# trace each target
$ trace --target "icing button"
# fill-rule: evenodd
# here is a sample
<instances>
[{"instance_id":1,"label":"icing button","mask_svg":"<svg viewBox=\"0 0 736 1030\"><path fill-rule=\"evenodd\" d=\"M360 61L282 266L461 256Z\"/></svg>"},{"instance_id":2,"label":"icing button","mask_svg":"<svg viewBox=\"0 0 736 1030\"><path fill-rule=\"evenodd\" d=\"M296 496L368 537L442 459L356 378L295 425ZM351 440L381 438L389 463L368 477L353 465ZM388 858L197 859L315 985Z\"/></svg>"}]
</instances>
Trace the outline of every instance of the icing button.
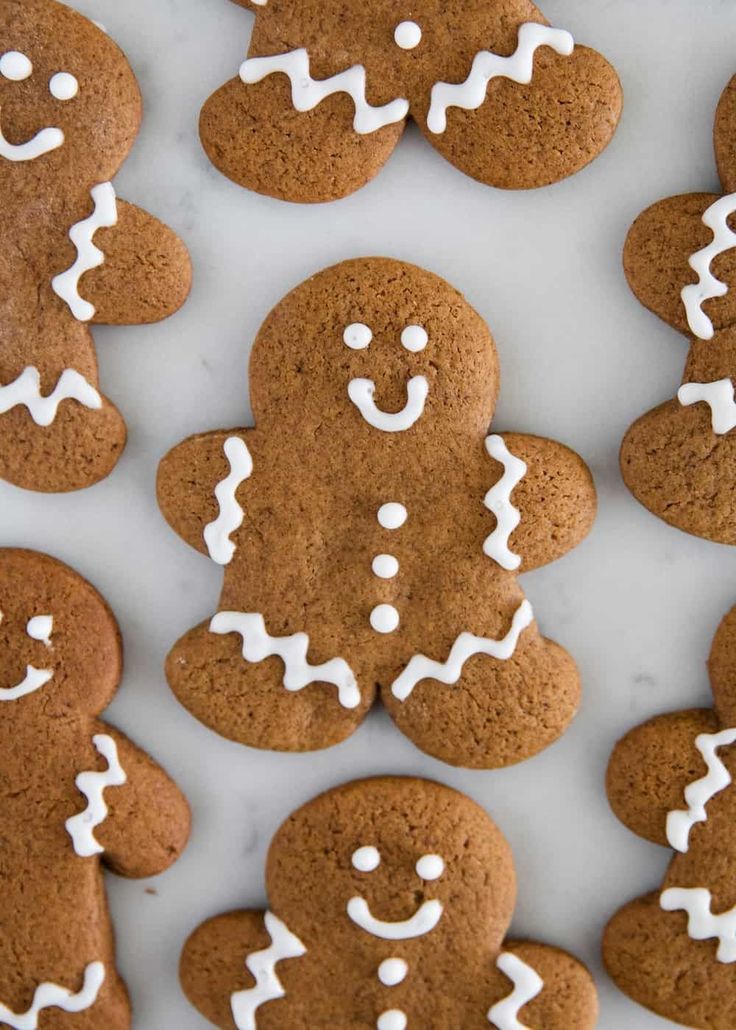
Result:
<instances>
[{"instance_id":1,"label":"icing button","mask_svg":"<svg viewBox=\"0 0 736 1030\"><path fill-rule=\"evenodd\" d=\"M422 38L422 31L419 25L413 21L408 20L400 23L396 26L394 33L394 39L397 46L404 50L410 50L416 48L419 44Z\"/></svg>"}]
</instances>

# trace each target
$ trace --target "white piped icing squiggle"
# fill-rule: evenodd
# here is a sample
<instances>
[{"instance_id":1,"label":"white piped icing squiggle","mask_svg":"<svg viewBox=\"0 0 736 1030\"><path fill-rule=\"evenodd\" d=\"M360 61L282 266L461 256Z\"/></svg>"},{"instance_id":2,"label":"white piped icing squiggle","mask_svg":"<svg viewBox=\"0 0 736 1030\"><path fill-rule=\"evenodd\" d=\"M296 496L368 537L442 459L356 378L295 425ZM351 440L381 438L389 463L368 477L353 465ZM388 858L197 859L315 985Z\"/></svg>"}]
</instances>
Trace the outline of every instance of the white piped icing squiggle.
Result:
<instances>
[{"instance_id":1,"label":"white piped icing squiggle","mask_svg":"<svg viewBox=\"0 0 736 1030\"><path fill-rule=\"evenodd\" d=\"M682 853L688 851L690 831L696 823L705 822L707 818L706 806L715 795L724 789L732 782L731 775L716 753L718 748L727 746L736 742L736 728L729 728L714 734L701 734L696 737L695 745L702 756L708 770L706 775L691 783L685 788L684 797L689 809L670 811L667 817L666 826L667 840L672 848Z\"/></svg>"},{"instance_id":2,"label":"white piped icing squiggle","mask_svg":"<svg viewBox=\"0 0 736 1030\"><path fill-rule=\"evenodd\" d=\"M237 490L253 473L253 461L246 444L240 437L231 436L226 439L223 450L230 467L229 475L218 483L214 491L219 507L218 517L204 528L204 539L210 556L217 564L226 565L231 561L237 546L230 540L231 534L241 526L245 513L236 499Z\"/></svg>"},{"instance_id":3,"label":"white piped icing squiggle","mask_svg":"<svg viewBox=\"0 0 736 1030\"><path fill-rule=\"evenodd\" d=\"M720 198L706 210L702 217L702 223L713 232L713 239L710 244L690 256L688 263L698 276L698 283L687 284L680 293L686 311L688 324L694 335L700 339L709 340L713 338L714 328L711 320L704 312L702 306L705 301L724 296L728 291L728 286L713 275L711 268L713 260L717 257L736 246L736 233L728 226L728 218L736 212L736 192Z\"/></svg>"},{"instance_id":4,"label":"white piped icing squiggle","mask_svg":"<svg viewBox=\"0 0 736 1030\"><path fill-rule=\"evenodd\" d=\"M417 938L430 933L440 921L443 911L443 904L437 899L425 900L409 919L398 921L383 921L373 916L365 899L360 896L354 896L347 903L347 914L353 923L371 935L386 940L397 941Z\"/></svg>"},{"instance_id":5,"label":"white piped icing squiggle","mask_svg":"<svg viewBox=\"0 0 736 1030\"><path fill-rule=\"evenodd\" d=\"M665 911L685 911L688 916L687 933L691 939L699 941L716 938L720 941L716 954L717 961L726 964L736 961L736 906L725 912L713 914L711 910L712 896L708 889L699 887L689 888L672 887L663 891L660 897L660 906Z\"/></svg>"},{"instance_id":6,"label":"white piped icing squiggle","mask_svg":"<svg viewBox=\"0 0 736 1030\"><path fill-rule=\"evenodd\" d=\"M55 127L48 127L40 130L30 139L23 143L15 145L8 142L0 127L0 157L13 162L25 162L34 160L61 147L65 138L62 130Z\"/></svg>"},{"instance_id":7,"label":"white piped icing squiggle","mask_svg":"<svg viewBox=\"0 0 736 1030\"><path fill-rule=\"evenodd\" d=\"M307 950L300 940L272 912L266 912L264 918L265 925L272 942L267 948L249 955L245 958L245 965L256 980L254 987L235 992L231 996L231 1009L234 1021L238 1030L256 1030L256 1012L261 1005L284 997L286 993L276 973L276 965L281 960L302 957Z\"/></svg>"},{"instance_id":8,"label":"white piped icing squiggle","mask_svg":"<svg viewBox=\"0 0 736 1030\"><path fill-rule=\"evenodd\" d=\"M366 422L374 428L387 432L399 432L409 430L422 416L429 391L429 385L426 377L420 375L411 378L407 384L407 403L401 411L394 413L387 413L377 407L374 397L376 387L372 379L358 378L351 380L348 386L348 395Z\"/></svg>"},{"instance_id":9,"label":"white piped icing squiggle","mask_svg":"<svg viewBox=\"0 0 736 1030\"><path fill-rule=\"evenodd\" d=\"M393 695L398 701L405 701L410 695L419 682L425 679L434 679L449 685L454 684L459 680L465 662L474 655L483 654L501 661L507 661L514 654L521 632L533 622L533 611L530 603L525 599L514 614L510 629L504 638L497 640L476 636L468 632L461 633L452 646L448 659L444 663L432 660L423 655L415 655L404 670L390 687Z\"/></svg>"},{"instance_id":10,"label":"white piped icing squiggle","mask_svg":"<svg viewBox=\"0 0 736 1030\"><path fill-rule=\"evenodd\" d=\"M301 48L286 53L270 56L248 58L240 67L240 79L247 84L255 84L272 74L280 72L287 75L291 82L293 107L300 112L311 111L330 95L346 92L352 99L355 109L353 125L355 131L360 134L369 134L391 124L403 121L409 112L409 102L403 98L397 98L382 106L371 106L366 99L366 69L361 65L355 65L339 73L322 80L313 79L310 72L310 59L307 49Z\"/></svg>"},{"instance_id":11,"label":"white piped icing squiggle","mask_svg":"<svg viewBox=\"0 0 736 1030\"><path fill-rule=\"evenodd\" d=\"M734 385L730 377L709 383L689 383L681 385L677 397L682 406L688 406L701 402L708 404L711 410L712 431L718 435L724 435L736 427L736 404L734 400Z\"/></svg>"},{"instance_id":12,"label":"white piped icing squiggle","mask_svg":"<svg viewBox=\"0 0 736 1030\"><path fill-rule=\"evenodd\" d=\"M57 1008L69 1013L77 1013L87 1010L94 1005L105 978L105 968L102 962L97 961L87 965L84 972L83 987L79 992L75 993L54 983L46 982L39 985L35 990L32 1005L26 1012L19 1014L13 1012L0 1002L0 1023L16 1030L38 1030L38 1016L44 1009Z\"/></svg>"},{"instance_id":13,"label":"white piped icing squiggle","mask_svg":"<svg viewBox=\"0 0 736 1030\"><path fill-rule=\"evenodd\" d=\"M89 409L98 410L102 408L102 398L96 389L76 370L67 369L62 372L52 393L42 397L40 371L34 366L27 366L15 380L8 384L0 386L0 414L4 414L17 406L25 406L36 424L42 427L49 427L57 416L59 404L71 398Z\"/></svg>"},{"instance_id":14,"label":"white piped icing squiggle","mask_svg":"<svg viewBox=\"0 0 736 1030\"><path fill-rule=\"evenodd\" d=\"M53 670L39 669L31 665L27 665L25 677L21 683L11 688L0 688L0 702L7 702L14 701L34 692L39 689L51 680L53 676Z\"/></svg>"},{"instance_id":15,"label":"white piped icing squiggle","mask_svg":"<svg viewBox=\"0 0 736 1030\"><path fill-rule=\"evenodd\" d=\"M497 958L496 966L514 985L512 993L493 1006L487 1014L488 1021L499 1030L530 1030L518 1020L521 1009L543 991L544 982L535 970L511 952L504 952Z\"/></svg>"},{"instance_id":16,"label":"white piped icing squiggle","mask_svg":"<svg viewBox=\"0 0 736 1030\"><path fill-rule=\"evenodd\" d=\"M484 506L495 515L497 522L496 528L486 539L483 545L483 552L503 568L509 571L517 569L521 563L521 557L510 550L508 545L511 534L519 525L521 518L519 511L511 501L511 494L527 473L527 464L510 453L502 437L498 435L491 435L485 439L485 445L488 455L505 467L502 477L487 493L484 500Z\"/></svg>"},{"instance_id":17,"label":"white piped icing squiggle","mask_svg":"<svg viewBox=\"0 0 736 1030\"><path fill-rule=\"evenodd\" d=\"M237 632L242 638L242 655L245 660L252 663L258 663L272 656L280 657L284 664L283 686L291 692L299 691L311 683L322 682L334 685L337 689L339 702L345 708L351 709L360 705L360 693L354 674L344 658L335 658L319 665L312 665L308 662L309 636L303 632L281 637L272 637L267 631L262 614L231 611L220 611L212 619L209 627L211 632L221 635Z\"/></svg>"},{"instance_id":18,"label":"white piped icing squiggle","mask_svg":"<svg viewBox=\"0 0 736 1030\"><path fill-rule=\"evenodd\" d=\"M485 100L489 82L495 78L502 77L520 84L528 84L532 81L536 49L542 46L548 46L562 56L570 56L574 48L574 40L569 32L536 23L524 23L519 28L517 49L509 56L501 56L486 50L479 51L473 60L470 72L463 83L438 82L432 87L430 107L427 118L427 126L430 132L437 134L443 133L447 126L447 110L451 107L458 107L468 110L477 110Z\"/></svg>"},{"instance_id":19,"label":"white piped icing squiggle","mask_svg":"<svg viewBox=\"0 0 736 1030\"><path fill-rule=\"evenodd\" d=\"M79 284L82 276L87 272L102 265L105 260L105 254L93 243L93 238L98 229L114 227L118 221L116 197L113 185L109 182L96 185L90 192L94 203L94 209L91 215L71 227L69 236L77 251L77 255L74 264L64 272L54 277L51 284L54 291L69 307L74 317L79 321L87 322L95 316L95 307L79 295Z\"/></svg>"},{"instance_id":20,"label":"white piped icing squiggle","mask_svg":"<svg viewBox=\"0 0 736 1030\"><path fill-rule=\"evenodd\" d=\"M64 825L72 840L75 852L82 858L102 853L104 849L95 838L94 831L107 817L108 809L104 799L104 789L113 786L121 786L127 782L127 777L119 762L117 746L113 738L106 734L98 734L93 737L93 743L98 753L108 761L108 769L104 771L86 771L79 774L75 781L77 788L88 799L88 805L84 811L68 819Z\"/></svg>"}]
</instances>

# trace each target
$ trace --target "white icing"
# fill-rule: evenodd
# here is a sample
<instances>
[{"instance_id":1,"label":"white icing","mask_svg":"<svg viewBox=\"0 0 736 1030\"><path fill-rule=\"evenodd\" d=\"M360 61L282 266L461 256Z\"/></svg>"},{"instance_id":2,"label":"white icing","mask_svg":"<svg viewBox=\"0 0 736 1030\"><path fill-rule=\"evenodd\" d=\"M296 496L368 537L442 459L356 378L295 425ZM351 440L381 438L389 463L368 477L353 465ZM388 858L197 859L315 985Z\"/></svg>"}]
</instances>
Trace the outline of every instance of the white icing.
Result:
<instances>
[{"instance_id":1,"label":"white icing","mask_svg":"<svg viewBox=\"0 0 736 1030\"><path fill-rule=\"evenodd\" d=\"M25 406L36 424L43 427L49 427L56 418L59 406L64 400L72 399L90 409L99 410L102 406L102 398L96 389L78 372L72 369L64 370L51 394L42 397L39 370L33 366L27 366L14 382L0 386L0 414L4 414L17 406Z\"/></svg>"},{"instance_id":2,"label":"white icing","mask_svg":"<svg viewBox=\"0 0 736 1030\"><path fill-rule=\"evenodd\" d=\"M499 955L496 963L497 967L514 985L512 993L493 1006L487 1014L487 1020L499 1030L529 1030L519 1019L519 1013L526 1004L541 993L545 983L537 972L513 953L504 952Z\"/></svg>"},{"instance_id":3,"label":"white icing","mask_svg":"<svg viewBox=\"0 0 736 1030\"><path fill-rule=\"evenodd\" d=\"M377 514L377 519L382 528L389 530L395 530L402 527L408 518L408 513L406 508L403 504L396 502L388 502L380 507Z\"/></svg>"},{"instance_id":4,"label":"white icing","mask_svg":"<svg viewBox=\"0 0 736 1030\"><path fill-rule=\"evenodd\" d=\"M407 1027L408 1021L404 1012L398 1009L386 1010L379 1017L376 1024L377 1030L403 1030Z\"/></svg>"},{"instance_id":5,"label":"white icing","mask_svg":"<svg viewBox=\"0 0 736 1030\"><path fill-rule=\"evenodd\" d=\"M691 939L700 941L717 937L720 942L715 956L719 962L728 963L736 961L736 906L729 910L715 915L711 910L712 896L707 888L679 888L675 887L664 890L660 897L660 904L663 910L670 912L681 910L688 914L687 934Z\"/></svg>"},{"instance_id":6,"label":"white icing","mask_svg":"<svg viewBox=\"0 0 736 1030\"><path fill-rule=\"evenodd\" d=\"M422 36L422 31L420 26L414 21L403 21L395 27L394 38L395 42L401 49L408 50L414 49L421 42Z\"/></svg>"},{"instance_id":7,"label":"white icing","mask_svg":"<svg viewBox=\"0 0 736 1030\"><path fill-rule=\"evenodd\" d=\"M706 210L702 217L703 224L713 232L713 239L710 244L690 256L688 264L698 275L698 283L686 285L680 293L686 311L688 324L695 337L709 341L714 336L714 328L711 320L703 311L702 306L705 301L723 296L728 293L728 286L713 275L711 265L715 258L736 246L736 233L728 226L728 219L736 210L736 192L720 198Z\"/></svg>"},{"instance_id":8,"label":"white icing","mask_svg":"<svg viewBox=\"0 0 736 1030\"><path fill-rule=\"evenodd\" d=\"M448 659L443 663L432 660L423 655L415 655L392 685L392 695L401 701L406 701L418 683L425 679L435 679L446 684L455 684L461 676L464 663L474 655L483 654L501 661L506 661L514 654L521 632L533 622L533 611L530 603L525 599L514 614L510 629L504 638L497 640L476 636L468 632L461 633L452 646Z\"/></svg>"},{"instance_id":9,"label":"white icing","mask_svg":"<svg viewBox=\"0 0 736 1030\"><path fill-rule=\"evenodd\" d=\"M378 978L384 986L395 986L403 982L407 975L408 971L408 964L404 959L392 957L382 961L379 966L378 971Z\"/></svg>"},{"instance_id":10,"label":"white icing","mask_svg":"<svg viewBox=\"0 0 736 1030\"><path fill-rule=\"evenodd\" d=\"M401 411L394 413L387 413L378 408L374 401L375 385L373 380L365 378L352 379L348 386L348 395L366 422L373 427L385 432L400 432L410 429L422 415L429 390L429 384L425 376L415 376L407 383L407 403Z\"/></svg>"},{"instance_id":11,"label":"white icing","mask_svg":"<svg viewBox=\"0 0 736 1030\"><path fill-rule=\"evenodd\" d=\"M120 764L116 742L112 737L106 734L97 734L91 739L97 751L108 762L108 768L103 771L86 771L79 774L75 781L76 787L87 799L88 803L85 810L66 820L65 827L72 840L75 852L82 858L102 853L104 849L95 838L94 831L107 818L108 808L104 798L104 791L107 787L121 786L127 782L127 776Z\"/></svg>"},{"instance_id":12,"label":"white icing","mask_svg":"<svg viewBox=\"0 0 736 1030\"><path fill-rule=\"evenodd\" d=\"M511 56L501 56L486 50L479 51L474 57L470 72L462 83L437 82L432 88L427 123L429 131L435 134L443 133L447 126L447 110L451 107L458 107L468 110L477 110L485 102L489 81L500 76L521 84L528 84L532 81L535 51L541 46L548 46L562 56L570 56L574 48L574 40L569 32L535 23L524 23L519 28L517 49Z\"/></svg>"},{"instance_id":13,"label":"white icing","mask_svg":"<svg viewBox=\"0 0 736 1030\"><path fill-rule=\"evenodd\" d=\"M389 604L379 604L370 612L370 624L374 631L383 634L388 634L394 632L398 627L400 623L400 616L398 610L393 606Z\"/></svg>"},{"instance_id":14,"label":"white icing","mask_svg":"<svg viewBox=\"0 0 736 1030\"><path fill-rule=\"evenodd\" d=\"M713 432L719 435L726 434L736 427L736 404L734 400L734 385L730 377L709 383L688 383L681 386L678 392L678 399L683 406L688 406L700 402L708 404L711 410L711 420Z\"/></svg>"},{"instance_id":15,"label":"white icing","mask_svg":"<svg viewBox=\"0 0 736 1030\"><path fill-rule=\"evenodd\" d=\"M64 72L57 72L51 78L49 84L49 90L53 97L58 100L63 102L68 101L76 97L79 91L79 83L76 77L70 73Z\"/></svg>"},{"instance_id":16,"label":"white icing","mask_svg":"<svg viewBox=\"0 0 736 1030\"><path fill-rule=\"evenodd\" d=\"M445 863L441 856L434 854L428 854L421 857L417 862L415 868L418 876L425 881L433 881L439 879L443 874L445 870Z\"/></svg>"},{"instance_id":17,"label":"white icing","mask_svg":"<svg viewBox=\"0 0 736 1030\"><path fill-rule=\"evenodd\" d=\"M398 574L399 568L399 563L395 556L388 554L380 554L374 557L372 564L372 570L377 577L384 579L389 579L393 578Z\"/></svg>"},{"instance_id":18,"label":"white icing","mask_svg":"<svg viewBox=\"0 0 736 1030\"><path fill-rule=\"evenodd\" d=\"M308 662L309 636L303 632L281 637L273 637L267 632L262 614L230 611L220 611L210 621L210 631L217 634L239 633L243 639L242 654L245 660L252 663L258 663L273 655L281 658L284 664L283 686L289 691L299 691L310 684L320 682L332 684L338 689L339 704L351 710L360 704L360 694L354 674L345 660L341 658L334 658L320 665L313 665Z\"/></svg>"},{"instance_id":19,"label":"white icing","mask_svg":"<svg viewBox=\"0 0 736 1030\"><path fill-rule=\"evenodd\" d=\"M428 335L426 331L422 326L416 325L409 325L402 330L401 339L402 346L408 351L415 353L423 351L426 347L428 342Z\"/></svg>"},{"instance_id":20,"label":"white icing","mask_svg":"<svg viewBox=\"0 0 736 1030\"><path fill-rule=\"evenodd\" d=\"M31 1007L23 1014L15 1013L0 1002L0 1023L16 1030L38 1030L38 1016L44 1009L57 1008L69 1013L78 1013L90 1008L95 1004L100 989L105 979L105 967L101 961L89 963L85 968L82 989L75 993L54 983L44 982L36 988Z\"/></svg>"},{"instance_id":21,"label":"white icing","mask_svg":"<svg viewBox=\"0 0 736 1030\"><path fill-rule=\"evenodd\" d=\"M214 491L219 507L219 513L216 519L205 526L203 535L210 556L217 564L226 565L231 561L237 546L230 540L231 534L241 526L245 513L236 499L237 490L253 473L253 461L246 444L240 437L227 437L223 447L230 469L228 476L219 482Z\"/></svg>"},{"instance_id":22,"label":"white icing","mask_svg":"<svg viewBox=\"0 0 736 1030\"><path fill-rule=\"evenodd\" d=\"M443 910L442 903L437 899L425 900L409 919L398 921L382 921L373 916L366 900L360 896L354 896L348 902L347 913L352 922L371 935L382 939L395 941L416 938L430 933L439 923Z\"/></svg>"},{"instance_id":23,"label":"white icing","mask_svg":"<svg viewBox=\"0 0 736 1030\"><path fill-rule=\"evenodd\" d=\"M491 435L485 439L485 446L489 455L503 466L504 470L502 477L487 493L484 500L485 507L495 515L497 522L495 529L486 539L483 545L483 552L504 569L511 571L517 569L521 563L521 557L510 550L508 545L510 537L519 524L521 517L518 510L511 501L512 492L527 473L527 464L510 453L502 437L498 435Z\"/></svg>"},{"instance_id":24,"label":"white icing","mask_svg":"<svg viewBox=\"0 0 736 1030\"><path fill-rule=\"evenodd\" d=\"M27 623L26 632L29 637L43 643L48 647L52 646L50 638L53 630L53 617L50 615L39 615L31 618Z\"/></svg>"},{"instance_id":25,"label":"white icing","mask_svg":"<svg viewBox=\"0 0 736 1030\"><path fill-rule=\"evenodd\" d=\"M707 774L697 780L692 782L685 788L684 797L688 806L687 810L675 810L668 813L666 824L667 839L671 847L684 854L688 850L690 832L694 824L707 821L706 806L714 796L728 786L731 782L731 775L716 753L718 748L727 746L736 742L736 728L730 728L715 734L699 734L695 740L695 745L702 756L707 768Z\"/></svg>"},{"instance_id":26,"label":"white icing","mask_svg":"<svg viewBox=\"0 0 736 1030\"><path fill-rule=\"evenodd\" d=\"M245 965L257 982L254 987L235 992L231 996L230 1001L232 1014L237 1030L256 1030L256 1014L259 1007L267 1002L283 998L286 992L276 972L276 964L285 959L302 957L307 950L300 940L272 912L266 912L264 918L266 928L271 938L271 944L265 949L248 955L245 960Z\"/></svg>"},{"instance_id":27,"label":"white icing","mask_svg":"<svg viewBox=\"0 0 736 1030\"><path fill-rule=\"evenodd\" d=\"M351 857L351 862L354 868L359 871L365 873L374 871L380 865L381 859L380 852L373 846L363 846L355 850Z\"/></svg>"},{"instance_id":28,"label":"white icing","mask_svg":"<svg viewBox=\"0 0 736 1030\"><path fill-rule=\"evenodd\" d=\"M344 330L343 339L345 345L354 350L359 350L367 348L371 343L373 336L371 329L366 325L362 323L352 323Z\"/></svg>"},{"instance_id":29,"label":"white icing","mask_svg":"<svg viewBox=\"0 0 736 1030\"><path fill-rule=\"evenodd\" d=\"M95 309L93 305L80 297L79 288L81 277L87 272L102 265L105 260L105 255L93 242L94 235L99 229L114 227L118 222L116 195L113 185L107 181L92 188L91 195L94 202L94 210L88 217L72 226L69 232L69 236L77 251L77 256L72 266L64 272L54 277L51 284L54 291L69 307L74 317L79 321L89 321L94 317Z\"/></svg>"},{"instance_id":30,"label":"white icing","mask_svg":"<svg viewBox=\"0 0 736 1030\"><path fill-rule=\"evenodd\" d=\"M19 144L11 144L5 137L0 127L0 157L13 162L25 162L37 159L62 146L65 138L62 130L55 127L48 127L40 130L26 142Z\"/></svg>"},{"instance_id":31,"label":"white icing","mask_svg":"<svg viewBox=\"0 0 736 1030\"><path fill-rule=\"evenodd\" d=\"M32 693L39 689L51 680L54 671L45 669L39 669L31 665L27 665L26 670L26 674L22 682L14 687L10 688L0 688L0 702L8 702L16 700Z\"/></svg>"},{"instance_id":32,"label":"white icing","mask_svg":"<svg viewBox=\"0 0 736 1030\"><path fill-rule=\"evenodd\" d=\"M407 99L397 98L382 106L371 106L366 99L366 69L361 65L355 65L339 73L322 80L314 80L310 73L310 58L307 50L302 48L278 55L249 58L240 67L240 77L245 84L253 84L259 82L269 75L279 72L287 75L291 81L293 107L300 112L311 111L328 96L338 93L346 93L352 98L355 109L353 125L355 131L360 134L369 134L390 124L401 122L407 117L409 106Z\"/></svg>"},{"instance_id":33,"label":"white icing","mask_svg":"<svg viewBox=\"0 0 736 1030\"><path fill-rule=\"evenodd\" d=\"M8 80L16 82L22 81L30 77L33 71L33 64L26 54L16 51L8 51L0 56L0 75Z\"/></svg>"}]
</instances>

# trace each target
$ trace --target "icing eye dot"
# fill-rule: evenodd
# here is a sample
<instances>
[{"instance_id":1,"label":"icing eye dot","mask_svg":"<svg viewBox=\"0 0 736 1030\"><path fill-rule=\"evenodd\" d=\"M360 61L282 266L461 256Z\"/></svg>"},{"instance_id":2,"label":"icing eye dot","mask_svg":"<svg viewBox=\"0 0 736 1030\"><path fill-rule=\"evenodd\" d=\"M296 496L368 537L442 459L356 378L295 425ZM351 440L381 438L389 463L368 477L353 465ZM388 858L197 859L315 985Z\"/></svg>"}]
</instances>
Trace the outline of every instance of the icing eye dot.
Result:
<instances>
[{"instance_id":1,"label":"icing eye dot","mask_svg":"<svg viewBox=\"0 0 736 1030\"><path fill-rule=\"evenodd\" d=\"M380 866L381 859L379 851L374 846L364 846L359 848L352 854L351 861L354 868L361 872L372 872Z\"/></svg>"},{"instance_id":2,"label":"icing eye dot","mask_svg":"<svg viewBox=\"0 0 736 1030\"><path fill-rule=\"evenodd\" d=\"M64 72L58 72L51 77L49 84L49 88L50 92L54 98L60 101L68 101L76 97L79 91L79 84L77 78L70 73Z\"/></svg>"},{"instance_id":3,"label":"icing eye dot","mask_svg":"<svg viewBox=\"0 0 736 1030\"><path fill-rule=\"evenodd\" d=\"M343 335L343 342L350 348L354 350L359 350L367 348L371 342L373 337L371 329L366 325L362 323L353 323L346 328Z\"/></svg>"},{"instance_id":4,"label":"icing eye dot","mask_svg":"<svg viewBox=\"0 0 736 1030\"><path fill-rule=\"evenodd\" d=\"M415 868L418 876L423 880L428 881L432 881L441 877L445 869L445 864L441 856L434 854L428 854L421 857L417 862Z\"/></svg>"},{"instance_id":5,"label":"icing eye dot","mask_svg":"<svg viewBox=\"0 0 736 1030\"><path fill-rule=\"evenodd\" d=\"M416 22L410 21L403 21L397 25L394 34L395 43L402 49L406 50L410 50L418 46L422 38L422 31L420 27Z\"/></svg>"},{"instance_id":6,"label":"icing eye dot","mask_svg":"<svg viewBox=\"0 0 736 1030\"><path fill-rule=\"evenodd\" d=\"M5 78L11 81L21 81L30 77L33 71L33 66L31 60L23 53L16 51L10 51L3 54L0 58L0 74Z\"/></svg>"},{"instance_id":7,"label":"icing eye dot","mask_svg":"<svg viewBox=\"0 0 736 1030\"><path fill-rule=\"evenodd\" d=\"M406 961L400 958L388 958L380 963L378 970L378 977L381 983L385 986L395 986L401 983L405 978L408 972L408 965Z\"/></svg>"},{"instance_id":8,"label":"icing eye dot","mask_svg":"<svg viewBox=\"0 0 736 1030\"><path fill-rule=\"evenodd\" d=\"M26 632L29 637L40 642L43 642L46 646L50 646L50 639L53 628L53 617L50 615L40 615L32 617L27 624Z\"/></svg>"},{"instance_id":9,"label":"icing eye dot","mask_svg":"<svg viewBox=\"0 0 736 1030\"><path fill-rule=\"evenodd\" d=\"M424 350L428 342L428 335L426 331L422 326L416 325L410 325L405 328L401 335L401 342L403 347L407 350L414 353Z\"/></svg>"},{"instance_id":10,"label":"icing eye dot","mask_svg":"<svg viewBox=\"0 0 736 1030\"><path fill-rule=\"evenodd\" d=\"M378 521L382 528L389 530L394 530L403 526L407 519L408 513L404 505L396 502L390 502L381 506L378 511L377 517Z\"/></svg>"}]
</instances>

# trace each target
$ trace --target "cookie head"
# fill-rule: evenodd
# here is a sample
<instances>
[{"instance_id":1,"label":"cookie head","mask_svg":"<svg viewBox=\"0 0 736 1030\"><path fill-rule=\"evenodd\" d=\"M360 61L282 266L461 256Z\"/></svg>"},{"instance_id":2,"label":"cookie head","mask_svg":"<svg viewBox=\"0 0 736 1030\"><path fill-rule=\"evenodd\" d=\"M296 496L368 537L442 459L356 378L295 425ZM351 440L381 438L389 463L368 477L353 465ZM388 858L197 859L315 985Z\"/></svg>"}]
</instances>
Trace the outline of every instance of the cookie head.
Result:
<instances>
[{"instance_id":1,"label":"cookie head","mask_svg":"<svg viewBox=\"0 0 736 1030\"><path fill-rule=\"evenodd\" d=\"M106 604L93 588L73 571L56 560L35 552L7 549L0 552L0 719L60 718L97 713L109 704L121 675L121 647L116 623Z\"/></svg>"},{"instance_id":2,"label":"cookie head","mask_svg":"<svg viewBox=\"0 0 736 1030\"><path fill-rule=\"evenodd\" d=\"M273 310L258 335L251 361L252 405L258 424L297 422L301 433L325 434L375 445L390 439L431 438L433 432L462 433L484 432L492 416L498 388L498 369L494 342L486 325L461 294L440 278L417 267L389 259L375 258L344 262L317 275L295 289Z\"/></svg>"}]
</instances>

